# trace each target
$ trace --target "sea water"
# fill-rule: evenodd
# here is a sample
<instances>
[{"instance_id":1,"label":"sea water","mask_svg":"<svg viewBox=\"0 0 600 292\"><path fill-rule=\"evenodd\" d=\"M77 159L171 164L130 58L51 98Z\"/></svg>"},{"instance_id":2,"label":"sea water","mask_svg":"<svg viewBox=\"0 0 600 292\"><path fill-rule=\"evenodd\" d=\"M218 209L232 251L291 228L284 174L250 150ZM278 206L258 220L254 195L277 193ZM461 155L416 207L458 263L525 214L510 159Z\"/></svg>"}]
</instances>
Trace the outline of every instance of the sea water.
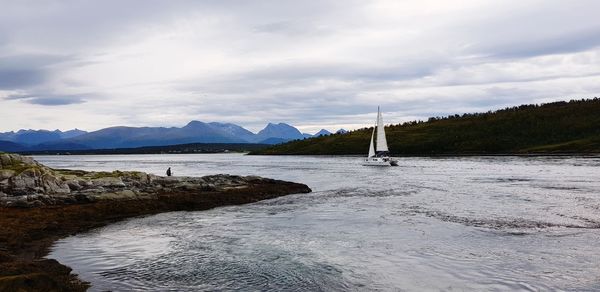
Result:
<instances>
[{"instance_id":1,"label":"sea water","mask_svg":"<svg viewBox=\"0 0 600 292\"><path fill-rule=\"evenodd\" d=\"M600 290L600 157L496 157L422 158L401 158L399 167L364 167L358 157L252 156L237 154L179 155L36 156L37 160L52 167L91 170L138 170L163 175L169 166L175 175L196 176L220 173L262 176L304 183L313 189L313 193L291 195L247 205L223 207L198 212L173 212L134 218L60 240L53 247L49 256L73 268L82 280L91 282L93 291L187 291L210 290L273 291L379 291L548 290Z\"/></svg>"}]
</instances>

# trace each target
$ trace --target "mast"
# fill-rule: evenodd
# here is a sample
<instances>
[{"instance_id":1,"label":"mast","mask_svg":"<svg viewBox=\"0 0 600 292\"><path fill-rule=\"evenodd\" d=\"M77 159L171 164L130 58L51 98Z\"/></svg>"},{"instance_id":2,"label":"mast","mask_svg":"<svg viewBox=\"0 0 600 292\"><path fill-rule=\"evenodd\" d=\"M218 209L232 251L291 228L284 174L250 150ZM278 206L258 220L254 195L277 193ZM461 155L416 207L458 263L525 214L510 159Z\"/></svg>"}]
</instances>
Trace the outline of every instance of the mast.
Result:
<instances>
[{"instance_id":1,"label":"mast","mask_svg":"<svg viewBox=\"0 0 600 292\"><path fill-rule=\"evenodd\" d=\"M368 158L375 156L374 141L375 128L374 126L372 133L370 144L368 156Z\"/></svg>"},{"instance_id":2,"label":"mast","mask_svg":"<svg viewBox=\"0 0 600 292\"><path fill-rule=\"evenodd\" d=\"M382 115L378 106L377 127L377 136L376 151L379 152L388 152L388 148L385 133Z\"/></svg>"}]
</instances>

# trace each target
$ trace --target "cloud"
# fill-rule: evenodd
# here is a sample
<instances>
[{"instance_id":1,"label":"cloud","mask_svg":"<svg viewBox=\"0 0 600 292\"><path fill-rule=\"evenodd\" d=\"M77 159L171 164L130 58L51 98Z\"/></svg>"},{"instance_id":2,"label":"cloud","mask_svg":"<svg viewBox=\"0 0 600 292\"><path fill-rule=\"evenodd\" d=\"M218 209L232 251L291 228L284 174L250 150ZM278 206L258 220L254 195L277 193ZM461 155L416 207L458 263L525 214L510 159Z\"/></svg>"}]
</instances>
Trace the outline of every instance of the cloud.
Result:
<instances>
[{"instance_id":1,"label":"cloud","mask_svg":"<svg viewBox=\"0 0 600 292\"><path fill-rule=\"evenodd\" d=\"M47 95L19 94L16 94L14 95L10 95L5 98L5 100L18 100L26 102L30 104L48 106L58 106L65 105L78 104L86 102L86 100L79 96L69 96Z\"/></svg>"},{"instance_id":2,"label":"cloud","mask_svg":"<svg viewBox=\"0 0 600 292\"><path fill-rule=\"evenodd\" d=\"M14 69L9 70L0 68L0 89L15 89L26 88L43 82L45 77L44 73L40 71L32 70L20 69L22 70Z\"/></svg>"},{"instance_id":3,"label":"cloud","mask_svg":"<svg viewBox=\"0 0 600 292\"><path fill-rule=\"evenodd\" d=\"M584 31L579 31L566 35L553 36L541 40L537 38L526 39L522 40L517 44L513 43L505 44L491 48L485 48L491 56L503 58L516 58L540 56L558 54L579 52L591 49L600 46L600 27Z\"/></svg>"},{"instance_id":4,"label":"cloud","mask_svg":"<svg viewBox=\"0 0 600 292\"><path fill-rule=\"evenodd\" d=\"M57 96L52 96L54 97L34 97L27 100L28 103L34 104L50 106L57 106L64 105L77 104L85 102L85 100L80 97Z\"/></svg>"},{"instance_id":5,"label":"cloud","mask_svg":"<svg viewBox=\"0 0 600 292\"><path fill-rule=\"evenodd\" d=\"M0 57L0 89L21 89L28 88L43 84L51 73L50 72L52 66L69 60L69 57L56 55L40 54L19 54Z\"/></svg>"},{"instance_id":6,"label":"cloud","mask_svg":"<svg viewBox=\"0 0 600 292\"><path fill-rule=\"evenodd\" d=\"M290 122L307 130L323 128L353 128L371 123L377 104L382 106L389 122L469 111L483 111L511 105L577 97L600 96L600 22L596 16L600 4L596 1L515 1L489 2L470 0L453 3L425 0L418 3L406 1L251 1L122 1L110 0L99 2L61 0L41 3L34 7L17 1L5 3L0 11L0 116L7 117L0 126L7 130L22 128L83 128L91 130L113 125L154 126L184 125L190 120L234 122L257 131L268 122Z\"/></svg>"}]
</instances>

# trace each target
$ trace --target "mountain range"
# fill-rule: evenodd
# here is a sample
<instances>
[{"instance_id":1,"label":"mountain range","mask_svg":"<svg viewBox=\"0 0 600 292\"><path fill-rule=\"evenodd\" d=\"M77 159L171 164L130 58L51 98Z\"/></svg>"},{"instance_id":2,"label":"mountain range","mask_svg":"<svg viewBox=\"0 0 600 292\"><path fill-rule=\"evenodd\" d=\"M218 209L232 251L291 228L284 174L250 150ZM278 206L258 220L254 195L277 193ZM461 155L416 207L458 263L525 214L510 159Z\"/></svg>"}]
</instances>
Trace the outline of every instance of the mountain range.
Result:
<instances>
[{"instance_id":1,"label":"mountain range","mask_svg":"<svg viewBox=\"0 0 600 292\"><path fill-rule=\"evenodd\" d=\"M50 131L46 130L23 130L0 133L0 151L18 152L23 151L67 150L107 149L173 145L191 143L242 143L275 144L332 134L328 131L323 129L313 135L301 132L293 126L283 123L270 123L256 134L236 124L211 122L192 121L182 127L134 127L120 126L106 128L91 132L75 129L63 132L59 130Z\"/></svg>"}]
</instances>

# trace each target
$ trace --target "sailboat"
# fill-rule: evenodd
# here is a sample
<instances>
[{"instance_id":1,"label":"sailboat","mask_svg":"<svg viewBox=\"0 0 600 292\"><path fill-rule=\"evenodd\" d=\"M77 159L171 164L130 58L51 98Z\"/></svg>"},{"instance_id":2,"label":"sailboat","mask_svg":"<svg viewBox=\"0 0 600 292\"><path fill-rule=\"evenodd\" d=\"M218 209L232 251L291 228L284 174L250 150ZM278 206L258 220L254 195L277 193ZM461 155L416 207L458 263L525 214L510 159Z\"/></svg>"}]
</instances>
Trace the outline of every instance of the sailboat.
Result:
<instances>
[{"instance_id":1,"label":"sailboat","mask_svg":"<svg viewBox=\"0 0 600 292\"><path fill-rule=\"evenodd\" d=\"M378 106L378 112L376 124L372 132L369 150L368 157L364 160L363 165L368 166L398 166L398 161L390 157L386 139L385 132L382 115ZM374 143L375 133L376 135L376 144Z\"/></svg>"}]
</instances>

